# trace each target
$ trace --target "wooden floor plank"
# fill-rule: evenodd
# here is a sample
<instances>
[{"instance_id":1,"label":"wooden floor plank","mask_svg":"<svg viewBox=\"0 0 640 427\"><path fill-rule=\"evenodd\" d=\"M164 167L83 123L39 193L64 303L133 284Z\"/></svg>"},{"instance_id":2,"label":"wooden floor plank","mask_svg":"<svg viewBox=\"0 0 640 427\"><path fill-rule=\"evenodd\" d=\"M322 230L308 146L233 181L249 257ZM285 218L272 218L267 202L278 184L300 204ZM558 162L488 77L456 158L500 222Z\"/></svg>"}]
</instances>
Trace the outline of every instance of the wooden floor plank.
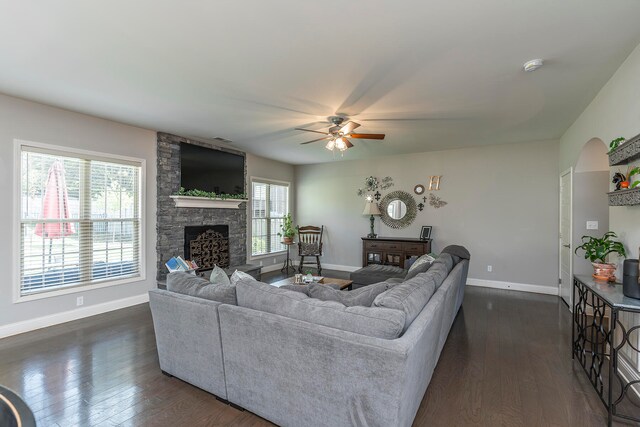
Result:
<instances>
[{"instance_id":1,"label":"wooden floor plank","mask_svg":"<svg viewBox=\"0 0 640 427\"><path fill-rule=\"evenodd\" d=\"M430 384L414 421L414 426L565 426L569 425L600 426L606 421L606 412L579 366L570 359L570 317L567 307L556 297L499 290L469 287L466 291L464 304L454 323ZM219 401L213 396L178 379L162 375L159 368L152 321L148 304L132 307L0 340L0 383L19 392L31 406L40 426L249 426L264 427L271 423L247 411L240 411ZM348 278L348 273L324 271L326 277ZM284 276L278 272L266 275L266 281L278 281Z\"/></svg>"}]
</instances>

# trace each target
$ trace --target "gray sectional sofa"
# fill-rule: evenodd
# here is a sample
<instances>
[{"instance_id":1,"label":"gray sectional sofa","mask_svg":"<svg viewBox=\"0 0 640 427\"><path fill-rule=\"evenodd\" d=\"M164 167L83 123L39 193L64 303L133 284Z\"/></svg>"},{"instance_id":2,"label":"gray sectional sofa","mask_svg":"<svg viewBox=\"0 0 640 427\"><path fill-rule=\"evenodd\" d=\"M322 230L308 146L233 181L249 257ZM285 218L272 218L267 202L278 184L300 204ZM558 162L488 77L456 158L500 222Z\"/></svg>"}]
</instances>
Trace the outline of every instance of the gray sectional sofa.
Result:
<instances>
[{"instance_id":1,"label":"gray sectional sofa","mask_svg":"<svg viewBox=\"0 0 640 427\"><path fill-rule=\"evenodd\" d=\"M157 341L160 364L162 370L282 426L411 426L426 390L454 319L462 303L469 261L443 253L429 270L404 282L375 285L383 291L377 295L371 307L345 305L340 302L312 298L305 292L283 289L247 279L236 282L237 304L222 303L162 290L150 290L150 301Z\"/></svg>"}]
</instances>

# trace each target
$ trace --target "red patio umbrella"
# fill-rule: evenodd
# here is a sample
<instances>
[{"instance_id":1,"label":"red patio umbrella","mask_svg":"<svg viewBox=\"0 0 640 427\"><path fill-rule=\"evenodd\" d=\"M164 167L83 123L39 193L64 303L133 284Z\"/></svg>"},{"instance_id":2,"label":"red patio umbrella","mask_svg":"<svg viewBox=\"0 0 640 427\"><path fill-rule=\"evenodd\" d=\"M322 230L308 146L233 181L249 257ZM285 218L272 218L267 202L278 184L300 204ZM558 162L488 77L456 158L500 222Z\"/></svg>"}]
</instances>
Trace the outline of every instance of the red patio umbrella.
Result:
<instances>
[{"instance_id":1,"label":"red patio umbrella","mask_svg":"<svg viewBox=\"0 0 640 427\"><path fill-rule=\"evenodd\" d=\"M57 160L49 168L47 181L43 199L43 205L41 217L44 220L56 220L69 218L69 205L67 189L65 179L65 173L63 163ZM44 238L50 239L49 254L49 262L51 262L51 258L52 240L64 237L76 233L72 223L66 222L63 223L57 222L36 223L35 234Z\"/></svg>"}]
</instances>

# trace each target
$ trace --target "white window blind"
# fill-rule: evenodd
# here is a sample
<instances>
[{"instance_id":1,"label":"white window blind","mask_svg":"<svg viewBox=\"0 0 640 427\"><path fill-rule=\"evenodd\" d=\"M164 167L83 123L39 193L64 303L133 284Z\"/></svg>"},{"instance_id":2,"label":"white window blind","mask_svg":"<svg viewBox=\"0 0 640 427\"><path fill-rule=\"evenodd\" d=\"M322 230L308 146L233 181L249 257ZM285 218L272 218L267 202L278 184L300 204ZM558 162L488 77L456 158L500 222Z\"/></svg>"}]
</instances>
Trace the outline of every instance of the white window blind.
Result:
<instances>
[{"instance_id":1,"label":"white window blind","mask_svg":"<svg viewBox=\"0 0 640 427\"><path fill-rule=\"evenodd\" d=\"M287 184L279 184L266 182L252 181L252 255L254 256L267 254L286 250L286 248L282 243L282 238L276 234L281 231L281 227L284 217L288 212L289 200L288 202L289 188Z\"/></svg>"},{"instance_id":2,"label":"white window blind","mask_svg":"<svg viewBox=\"0 0 640 427\"><path fill-rule=\"evenodd\" d=\"M33 147L21 146L20 265L20 292L21 296L75 286L100 283L141 276L141 163L58 152Z\"/></svg>"}]
</instances>

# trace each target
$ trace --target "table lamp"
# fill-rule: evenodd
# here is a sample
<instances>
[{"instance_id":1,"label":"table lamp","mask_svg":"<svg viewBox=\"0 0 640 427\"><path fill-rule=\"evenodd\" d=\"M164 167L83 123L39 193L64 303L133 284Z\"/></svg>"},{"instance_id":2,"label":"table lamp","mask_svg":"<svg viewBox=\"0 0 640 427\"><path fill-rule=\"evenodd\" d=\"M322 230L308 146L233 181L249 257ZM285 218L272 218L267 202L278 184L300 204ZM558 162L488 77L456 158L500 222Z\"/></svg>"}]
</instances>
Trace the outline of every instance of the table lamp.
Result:
<instances>
[{"instance_id":1,"label":"table lamp","mask_svg":"<svg viewBox=\"0 0 640 427\"><path fill-rule=\"evenodd\" d=\"M369 238L375 238L378 236L374 232L374 220L375 220L374 216L378 216L382 214L379 209L377 204L372 201L368 201L365 206L363 213L363 215L370 215L370 234L366 236Z\"/></svg>"}]
</instances>

